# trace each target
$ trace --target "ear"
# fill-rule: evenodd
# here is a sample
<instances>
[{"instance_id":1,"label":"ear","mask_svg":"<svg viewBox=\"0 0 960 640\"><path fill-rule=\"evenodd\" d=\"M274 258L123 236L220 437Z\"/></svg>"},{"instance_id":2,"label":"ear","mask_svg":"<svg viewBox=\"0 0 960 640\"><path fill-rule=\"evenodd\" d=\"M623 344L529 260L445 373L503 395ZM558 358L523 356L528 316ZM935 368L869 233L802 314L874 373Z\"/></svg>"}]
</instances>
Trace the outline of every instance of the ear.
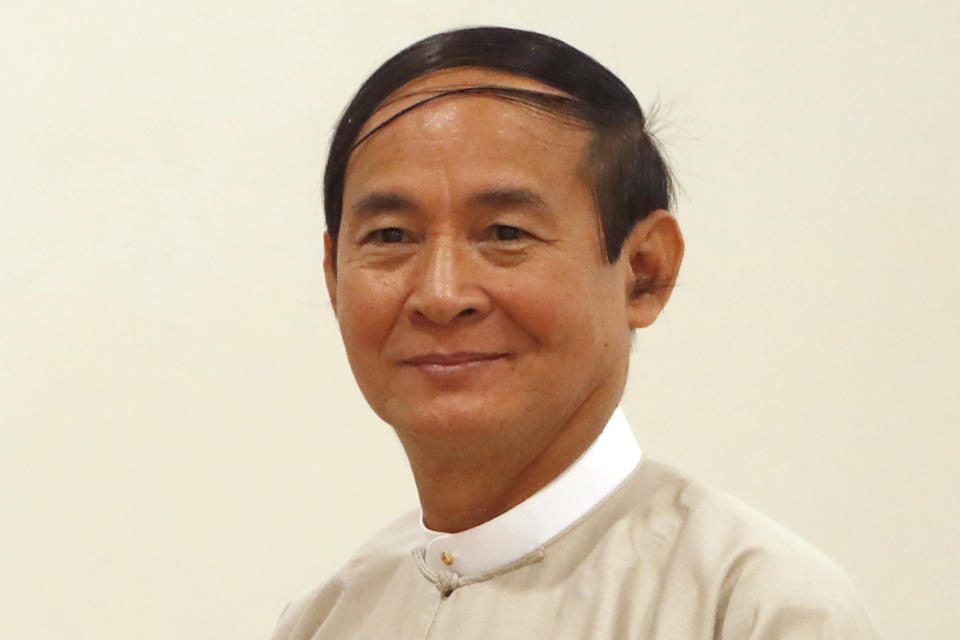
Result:
<instances>
[{"instance_id":1,"label":"ear","mask_svg":"<svg viewBox=\"0 0 960 640\"><path fill-rule=\"evenodd\" d=\"M323 265L327 289L335 315L337 307L336 290L337 292L337 281L336 270L334 262L334 253L333 242L329 233L324 233L324 258Z\"/></svg>"},{"instance_id":2,"label":"ear","mask_svg":"<svg viewBox=\"0 0 960 640\"><path fill-rule=\"evenodd\" d=\"M636 225L625 240L618 263L622 263L627 276L627 311L630 328L643 328L652 324L666 304L670 296L678 274L684 251L684 242L676 219L667 210L656 210Z\"/></svg>"}]
</instances>

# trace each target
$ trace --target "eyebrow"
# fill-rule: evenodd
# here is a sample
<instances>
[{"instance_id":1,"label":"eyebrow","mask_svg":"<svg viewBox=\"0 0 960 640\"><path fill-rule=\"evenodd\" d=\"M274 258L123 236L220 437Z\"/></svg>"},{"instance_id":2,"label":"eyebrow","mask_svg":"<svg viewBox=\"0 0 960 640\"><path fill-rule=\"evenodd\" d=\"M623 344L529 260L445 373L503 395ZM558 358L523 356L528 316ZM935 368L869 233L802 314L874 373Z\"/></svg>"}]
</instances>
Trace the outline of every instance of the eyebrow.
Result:
<instances>
[{"instance_id":1,"label":"eyebrow","mask_svg":"<svg viewBox=\"0 0 960 640\"><path fill-rule=\"evenodd\" d=\"M549 209L549 205L541 195L527 188L501 186L482 190L468 198L467 203L470 207L497 211L514 208L523 208L543 210ZM362 215L373 215L383 213L396 213L417 211L419 207L414 200L395 191L370 192L351 207L352 213Z\"/></svg>"},{"instance_id":2,"label":"eyebrow","mask_svg":"<svg viewBox=\"0 0 960 640\"><path fill-rule=\"evenodd\" d=\"M496 187L476 193L468 199L468 204L475 207L493 210L516 208L549 209L548 205L541 195L529 189L520 187Z\"/></svg>"},{"instance_id":3,"label":"eyebrow","mask_svg":"<svg viewBox=\"0 0 960 640\"><path fill-rule=\"evenodd\" d=\"M361 199L351 207L351 211L356 214L370 214L413 211L418 208L414 201L396 192L386 191L388 192L376 192L369 194Z\"/></svg>"}]
</instances>

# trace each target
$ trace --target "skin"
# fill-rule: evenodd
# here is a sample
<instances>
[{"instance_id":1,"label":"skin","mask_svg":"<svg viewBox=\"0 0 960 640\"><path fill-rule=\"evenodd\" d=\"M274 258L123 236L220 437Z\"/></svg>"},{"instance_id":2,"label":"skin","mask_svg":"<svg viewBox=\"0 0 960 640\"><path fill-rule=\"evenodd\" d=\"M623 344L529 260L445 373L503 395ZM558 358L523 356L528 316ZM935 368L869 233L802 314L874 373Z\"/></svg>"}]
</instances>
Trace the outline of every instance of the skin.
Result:
<instances>
[{"instance_id":1,"label":"skin","mask_svg":"<svg viewBox=\"0 0 960 640\"><path fill-rule=\"evenodd\" d=\"M636 282L675 282L684 244L675 220L667 211L655 211L632 230L616 263L605 260L601 231L583 164L591 133L585 126L495 98L474 95L443 98L412 110L373 135L353 153L347 170L336 266L332 262L332 241L327 235L326 279L352 370L371 408L395 429L409 459L427 527L454 533L487 521L523 501L567 468L599 434L620 398L626 381L631 329L652 324L669 297L670 285L638 295ZM555 92L541 83L500 72L463 68L429 74L400 89L367 124L366 131L426 92L476 84L498 84Z\"/></svg>"}]
</instances>

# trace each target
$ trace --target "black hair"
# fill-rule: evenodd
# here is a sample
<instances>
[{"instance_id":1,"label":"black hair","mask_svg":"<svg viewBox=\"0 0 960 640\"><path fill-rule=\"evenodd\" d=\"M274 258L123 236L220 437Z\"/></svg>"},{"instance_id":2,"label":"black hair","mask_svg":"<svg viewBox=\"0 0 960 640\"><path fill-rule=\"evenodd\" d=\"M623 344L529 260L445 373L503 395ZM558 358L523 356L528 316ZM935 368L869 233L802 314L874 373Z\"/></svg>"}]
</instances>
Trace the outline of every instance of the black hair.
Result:
<instances>
[{"instance_id":1,"label":"black hair","mask_svg":"<svg viewBox=\"0 0 960 640\"><path fill-rule=\"evenodd\" d=\"M585 165L603 230L607 261L617 261L625 238L637 223L657 209L670 209L673 182L667 164L646 128L646 120L637 99L621 80L592 57L559 40L539 33L500 27L473 27L435 34L409 46L382 64L362 85L341 116L332 139L324 177L324 205L327 228L335 250L341 219L346 170L351 152L369 136L405 112L428 101L454 93L484 93L567 115L590 125L594 132ZM474 87L446 92L431 97L401 111L358 140L359 131L390 95L407 83L435 71L457 67L480 67L524 76L564 92L567 96L506 87Z\"/></svg>"}]
</instances>

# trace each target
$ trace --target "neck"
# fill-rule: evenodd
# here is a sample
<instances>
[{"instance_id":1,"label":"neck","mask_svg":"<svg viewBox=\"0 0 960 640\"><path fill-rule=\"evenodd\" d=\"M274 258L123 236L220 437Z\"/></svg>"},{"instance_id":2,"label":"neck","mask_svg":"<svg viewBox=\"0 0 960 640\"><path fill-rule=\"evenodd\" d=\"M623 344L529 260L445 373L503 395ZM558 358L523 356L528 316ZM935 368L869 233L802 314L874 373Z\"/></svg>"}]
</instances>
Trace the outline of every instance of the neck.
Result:
<instances>
[{"instance_id":1,"label":"neck","mask_svg":"<svg viewBox=\"0 0 960 640\"><path fill-rule=\"evenodd\" d=\"M594 441L615 409L620 395L594 393L560 421L556 421L556 416L524 418L529 428L531 419L544 420L536 429L496 429L496 433L504 435L494 443L490 437L469 446L450 447L434 442L429 445L401 437L413 471L423 512L424 524L432 530L454 533L479 525L513 508L544 487L574 462ZM540 437L517 438L516 433L534 434Z\"/></svg>"}]
</instances>

